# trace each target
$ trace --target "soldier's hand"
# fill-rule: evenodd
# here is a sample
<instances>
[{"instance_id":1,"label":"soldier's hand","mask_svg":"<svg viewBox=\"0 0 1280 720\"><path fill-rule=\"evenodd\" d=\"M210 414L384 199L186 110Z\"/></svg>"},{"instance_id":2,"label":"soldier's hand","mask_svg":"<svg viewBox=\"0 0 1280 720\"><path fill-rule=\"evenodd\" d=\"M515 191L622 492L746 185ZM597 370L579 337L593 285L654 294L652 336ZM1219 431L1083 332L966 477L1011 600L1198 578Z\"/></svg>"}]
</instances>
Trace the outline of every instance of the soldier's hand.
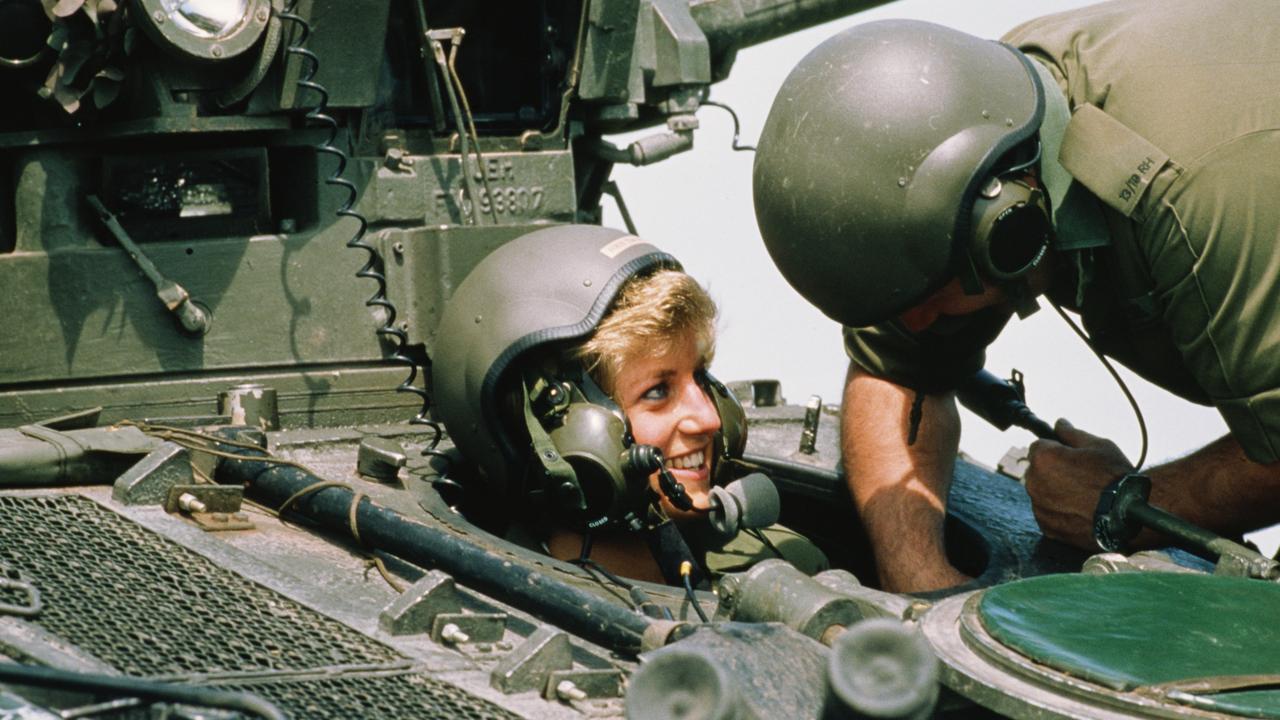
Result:
<instances>
[{"instance_id":1,"label":"soldier's hand","mask_svg":"<svg viewBox=\"0 0 1280 720\"><path fill-rule=\"evenodd\" d=\"M1031 444L1028 455L1028 467L1025 478L1036 519L1044 535L1087 549L1094 548L1092 532L1093 514L1101 492L1109 482L1133 470L1133 466L1113 442L1075 428L1064 418L1055 423L1055 432L1064 441L1038 440Z\"/></svg>"}]
</instances>

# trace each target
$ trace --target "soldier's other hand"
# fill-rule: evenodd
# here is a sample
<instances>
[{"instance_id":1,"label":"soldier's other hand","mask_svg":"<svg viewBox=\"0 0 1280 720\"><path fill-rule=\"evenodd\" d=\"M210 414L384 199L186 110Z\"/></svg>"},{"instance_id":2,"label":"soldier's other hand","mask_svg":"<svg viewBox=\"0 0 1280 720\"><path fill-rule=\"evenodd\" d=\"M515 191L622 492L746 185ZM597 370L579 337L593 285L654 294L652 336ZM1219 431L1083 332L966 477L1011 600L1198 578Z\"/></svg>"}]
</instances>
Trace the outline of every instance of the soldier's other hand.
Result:
<instances>
[{"instance_id":1,"label":"soldier's other hand","mask_svg":"<svg viewBox=\"0 0 1280 720\"><path fill-rule=\"evenodd\" d=\"M1037 522L1045 535L1087 550L1094 547L1092 532L1093 514L1101 492L1107 484L1124 474L1132 471L1133 467L1115 443L1076 428L1064 419L1058 419L1054 430L1063 442L1039 439L1031 444L1028 454L1028 467L1025 478Z\"/></svg>"}]
</instances>

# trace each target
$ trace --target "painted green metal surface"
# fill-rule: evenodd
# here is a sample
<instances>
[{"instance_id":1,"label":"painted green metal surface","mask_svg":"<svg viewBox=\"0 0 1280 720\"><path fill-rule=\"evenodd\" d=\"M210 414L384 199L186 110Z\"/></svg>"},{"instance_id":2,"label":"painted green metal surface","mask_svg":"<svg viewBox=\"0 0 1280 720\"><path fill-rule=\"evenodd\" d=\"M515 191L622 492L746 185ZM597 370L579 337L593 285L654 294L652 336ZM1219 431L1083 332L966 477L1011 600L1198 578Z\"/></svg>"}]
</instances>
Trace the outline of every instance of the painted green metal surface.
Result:
<instances>
[{"instance_id":1,"label":"painted green metal surface","mask_svg":"<svg viewBox=\"0 0 1280 720\"><path fill-rule=\"evenodd\" d=\"M1280 717L1280 689L1263 684L1260 689L1180 698L1178 690L1194 679L1276 675L1280 665L1280 637L1273 620L1280 611L1280 585L1253 580L1182 573L1123 573L1107 575L1049 575L987 589L979 604L979 616L987 632L1002 644L1036 663L1117 691L1151 690L1175 700L1254 717Z\"/></svg>"}]
</instances>

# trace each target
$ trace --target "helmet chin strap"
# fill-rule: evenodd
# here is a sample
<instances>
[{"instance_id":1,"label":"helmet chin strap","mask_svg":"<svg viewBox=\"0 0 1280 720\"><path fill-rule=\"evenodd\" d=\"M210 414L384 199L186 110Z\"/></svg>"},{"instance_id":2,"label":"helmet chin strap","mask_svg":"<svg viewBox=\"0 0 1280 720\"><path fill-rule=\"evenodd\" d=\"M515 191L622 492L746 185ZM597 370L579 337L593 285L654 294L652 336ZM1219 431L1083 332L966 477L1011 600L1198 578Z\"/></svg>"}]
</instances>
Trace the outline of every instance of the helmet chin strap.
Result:
<instances>
[{"instance_id":1,"label":"helmet chin strap","mask_svg":"<svg viewBox=\"0 0 1280 720\"><path fill-rule=\"evenodd\" d=\"M1020 320L1025 320L1040 309L1037 299L1037 294L1032 290L1028 279L1024 276L1015 280L1002 283L1001 288Z\"/></svg>"},{"instance_id":2,"label":"helmet chin strap","mask_svg":"<svg viewBox=\"0 0 1280 720\"><path fill-rule=\"evenodd\" d=\"M958 275L962 289L966 295L979 295L987 290L987 282L1001 290L1019 318L1025 320L1040 309L1037 299L1037 294L1031 287L1027 274L1012 279L984 281L966 252L965 260Z\"/></svg>"},{"instance_id":3,"label":"helmet chin strap","mask_svg":"<svg viewBox=\"0 0 1280 720\"><path fill-rule=\"evenodd\" d=\"M681 533L663 509L657 493L649 491L648 522L629 522L629 528L644 535L650 553L667 583L679 586L683 580L682 568L688 566L693 586L701 584L707 577ZM626 453L625 470L632 479L647 478L656 471L659 476L660 492L678 509L686 511L694 510L693 502L683 487L666 468L663 455L659 449L650 445L633 445Z\"/></svg>"},{"instance_id":4,"label":"helmet chin strap","mask_svg":"<svg viewBox=\"0 0 1280 720\"><path fill-rule=\"evenodd\" d=\"M980 295L986 291L986 285L974 262L970 252L966 249L960 256L956 262L957 270L956 274L965 295Z\"/></svg>"}]
</instances>

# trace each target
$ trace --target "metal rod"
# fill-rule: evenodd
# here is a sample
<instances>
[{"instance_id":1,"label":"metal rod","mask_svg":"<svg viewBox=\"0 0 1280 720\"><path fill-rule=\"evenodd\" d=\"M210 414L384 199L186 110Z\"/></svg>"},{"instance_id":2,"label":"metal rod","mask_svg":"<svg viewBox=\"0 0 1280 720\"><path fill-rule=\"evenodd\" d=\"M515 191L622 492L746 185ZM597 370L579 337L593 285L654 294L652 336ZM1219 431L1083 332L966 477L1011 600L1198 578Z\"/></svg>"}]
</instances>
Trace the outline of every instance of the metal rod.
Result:
<instances>
[{"instance_id":1,"label":"metal rod","mask_svg":"<svg viewBox=\"0 0 1280 720\"><path fill-rule=\"evenodd\" d=\"M159 271L157 267L133 240L120 224L112 212L108 210L96 195L89 195L86 199L91 206L98 214L100 219L131 258L154 285L159 290L169 282Z\"/></svg>"},{"instance_id":2,"label":"metal rod","mask_svg":"<svg viewBox=\"0 0 1280 720\"><path fill-rule=\"evenodd\" d=\"M165 277L121 225L113 213L109 211L96 195L88 195L87 200L98 215L100 219L155 287L157 296L169 311L175 315L185 330L194 335L203 335L208 332L210 325L210 314L192 300L187 290L177 283Z\"/></svg>"},{"instance_id":3,"label":"metal rod","mask_svg":"<svg viewBox=\"0 0 1280 720\"><path fill-rule=\"evenodd\" d=\"M885 4L889 0L703 0L690 3L690 14L706 36L713 57L719 57L731 51L762 43L799 30Z\"/></svg>"},{"instance_id":4,"label":"metal rod","mask_svg":"<svg viewBox=\"0 0 1280 720\"><path fill-rule=\"evenodd\" d=\"M428 36L430 29L428 23L424 2L420 0L416 0L410 4L414 6L418 29L419 51L423 62L429 97L432 108L432 115L434 130L441 133L445 128L445 113L433 62L433 52Z\"/></svg>"},{"instance_id":5,"label":"metal rod","mask_svg":"<svg viewBox=\"0 0 1280 720\"><path fill-rule=\"evenodd\" d=\"M1220 536L1187 522L1168 512L1145 503L1134 502L1126 508L1128 513L1142 525L1174 539L1196 553L1211 560L1217 560L1221 553L1211 548L1215 541L1220 540Z\"/></svg>"},{"instance_id":6,"label":"metal rod","mask_svg":"<svg viewBox=\"0 0 1280 720\"><path fill-rule=\"evenodd\" d=\"M489 551L447 531L415 521L365 499L360 502L356 515L360 537L367 547L387 552L424 567L437 568L452 575L461 583L534 614L565 629L611 649L632 655L640 653L642 637L653 621L637 613L519 563L513 563L508 556ZM250 460L225 460L215 476L220 483L247 485L250 497L270 507L278 507L297 492L324 480L297 468ZM291 505L291 510L309 518L336 533L349 535L353 491L342 487L328 487L303 496ZM227 445L221 448L243 456L253 451Z\"/></svg>"},{"instance_id":7,"label":"metal rod","mask_svg":"<svg viewBox=\"0 0 1280 720\"><path fill-rule=\"evenodd\" d=\"M440 37L451 37L458 29L428 31L428 38L437 64L439 68L453 113L457 135L459 139L459 160L463 185L467 196L471 201L471 209L470 216L472 225L478 225L480 198L475 191L467 164L470 154L468 132L450 75L448 62L441 42ZM465 209L460 206L459 211L465 216ZM488 200L492 204L492 197Z\"/></svg>"}]
</instances>

